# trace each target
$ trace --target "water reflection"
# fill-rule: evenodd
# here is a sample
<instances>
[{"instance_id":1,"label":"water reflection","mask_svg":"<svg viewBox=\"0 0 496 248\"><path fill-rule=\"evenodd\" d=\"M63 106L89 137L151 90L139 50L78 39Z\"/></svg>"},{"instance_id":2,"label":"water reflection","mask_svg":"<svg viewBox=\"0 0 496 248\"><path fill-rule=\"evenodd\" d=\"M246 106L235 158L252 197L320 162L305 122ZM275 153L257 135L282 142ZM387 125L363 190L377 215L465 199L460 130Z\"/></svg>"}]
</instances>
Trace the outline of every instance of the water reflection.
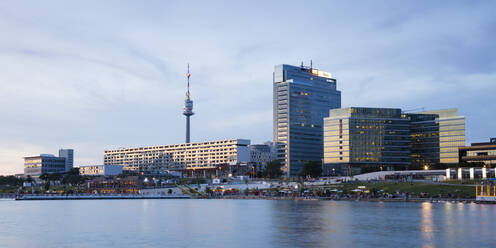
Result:
<instances>
[{"instance_id":1,"label":"water reflection","mask_svg":"<svg viewBox=\"0 0 496 248\"><path fill-rule=\"evenodd\" d=\"M432 211L432 203L425 202L421 204L421 235L424 242L423 248L424 247L433 247L432 241L434 238L434 225Z\"/></svg>"},{"instance_id":2,"label":"water reflection","mask_svg":"<svg viewBox=\"0 0 496 248\"><path fill-rule=\"evenodd\" d=\"M386 247L492 247L496 241L494 233L496 229L496 205L461 204L455 203L392 203L329 201L262 201L240 200L161 200L134 201L94 201L12 202L4 201L0 202L0 245L4 247L205 247Z\"/></svg>"}]
</instances>

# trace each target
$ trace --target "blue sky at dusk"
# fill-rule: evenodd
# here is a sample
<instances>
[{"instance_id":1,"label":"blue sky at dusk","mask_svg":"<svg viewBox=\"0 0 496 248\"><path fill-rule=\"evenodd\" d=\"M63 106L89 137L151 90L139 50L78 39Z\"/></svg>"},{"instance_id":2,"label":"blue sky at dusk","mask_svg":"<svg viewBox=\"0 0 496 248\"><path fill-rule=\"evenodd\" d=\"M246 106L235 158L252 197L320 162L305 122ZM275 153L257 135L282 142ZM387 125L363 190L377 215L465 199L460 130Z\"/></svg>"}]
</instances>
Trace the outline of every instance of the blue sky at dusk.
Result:
<instances>
[{"instance_id":1,"label":"blue sky at dusk","mask_svg":"<svg viewBox=\"0 0 496 248\"><path fill-rule=\"evenodd\" d=\"M191 95L195 105L192 120L192 141L232 138L246 138L257 144L272 139L272 72L275 64L308 64L312 58L314 67L332 73L342 93L342 106L387 107L430 110L455 107L466 119L467 142L482 142L496 136L496 1L239 1L76 1L2 1L0 8L0 174L22 173L23 157L43 153L57 153L59 148L75 148L75 166L103 163L103 150L111 148L180 143L184 141L185 118L182 114L185 92L187 62L191 65Z\"/></svg>"}]
</instances>

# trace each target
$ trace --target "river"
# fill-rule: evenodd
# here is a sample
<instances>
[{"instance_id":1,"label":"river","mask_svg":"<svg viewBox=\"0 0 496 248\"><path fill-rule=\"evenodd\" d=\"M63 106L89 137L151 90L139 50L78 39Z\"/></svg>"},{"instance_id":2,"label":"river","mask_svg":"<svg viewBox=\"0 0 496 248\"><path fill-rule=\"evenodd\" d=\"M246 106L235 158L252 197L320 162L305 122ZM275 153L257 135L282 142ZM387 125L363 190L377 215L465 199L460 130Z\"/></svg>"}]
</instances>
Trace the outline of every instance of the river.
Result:
<instances>
[{"instance_id":1,"label":"river","mask_svg":"<svg viewBox=\"0 0 496 248\"><path fill-rule=\"evenodd\" d=\"M492 247L496 246L496 205L487 205L456 203L362 202L337 201L244 200L77 200L55 201L26 201L0 200L0 247L282 247Z\"/></svg>"}]
</instances>

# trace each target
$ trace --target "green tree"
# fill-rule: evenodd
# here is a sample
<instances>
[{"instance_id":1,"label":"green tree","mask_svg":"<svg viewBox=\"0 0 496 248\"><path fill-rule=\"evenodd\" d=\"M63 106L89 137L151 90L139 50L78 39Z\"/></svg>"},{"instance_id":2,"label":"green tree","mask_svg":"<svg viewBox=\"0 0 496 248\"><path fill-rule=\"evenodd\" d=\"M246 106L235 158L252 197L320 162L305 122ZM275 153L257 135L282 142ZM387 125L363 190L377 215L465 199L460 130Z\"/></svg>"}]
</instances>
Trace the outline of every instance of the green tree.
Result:
<instances>
[{"instance_id":1,"label":"green tree","mask_svg":"<svg viewBox=\"0 0 496 248\"><path fill-rule=\"evenodd\" d=\"M302 169L299 173L299 176L304 177L310 176L311 177L320 177L322 173L322 166L320 162L316 161L309 161L304 164Z\"/></svg>"},{"instance_id":2,"label":"green tree","mask_svg":"<svg viewBox=\"0 0 496 248\"><path fill-rule=\"evenodd\" d=\"M17 186L23 185L22 184L22 180L17 178L14 176L0 176L0 185Z\"/></svg>"},{"instance_id":3,"label":"green tree","mask_svg":"<svg viewBox=\"0 0 496 248\"><path fill-rule=\"evenodd\" d=\"M39 177L39 179L44 180L42 181L46 181L45 182L50 180L50 175L46 173L42 173Z\"/></svg>"},{"instance_id":4,"label":"green tree","mask_svg":"<svg viewBox=\"0 0 496 248\"><path fill-rule=\"evenodd\" d=\"M79 170L79 168L73 168L67 172L63 177L61 182L64 184L79 185L84 183L85 181L84 177L81 176Z\"/></svg>"},{"instance_id":5,"label":"green tree","mask_svg":"<svg viewBox=\"0 0 496 248\"><path fill-rule=\"evenodd\" d=\"M263 174L264 174L264 176L271 178L278 178L282 175L281 166L282 166L280 161L278 160L274 160L270 162L269 162L266 167Z\"/></svg>"}]
</instances>

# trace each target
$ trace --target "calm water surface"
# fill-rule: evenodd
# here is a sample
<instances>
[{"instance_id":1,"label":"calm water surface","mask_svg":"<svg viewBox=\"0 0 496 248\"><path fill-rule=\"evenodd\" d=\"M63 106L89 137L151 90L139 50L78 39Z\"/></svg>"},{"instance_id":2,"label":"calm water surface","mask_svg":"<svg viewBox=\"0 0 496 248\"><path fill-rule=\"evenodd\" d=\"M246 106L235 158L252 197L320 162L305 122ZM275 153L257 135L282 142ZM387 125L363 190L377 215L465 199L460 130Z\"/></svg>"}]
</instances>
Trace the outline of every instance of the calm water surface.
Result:
<instances>
[{"instance_id":1,"label":"calm water surface","mask_svg":"<svg viewBox=\"0 0 496 248\"><path fill-rule=\"evenodd\" d=\"M496 247L496 205L485 205L454 203L385 203L363 202L309 201L227 200L96 200L64 201L24 201L0 200L0 247Z\"/></svg>"}]
</instances>

